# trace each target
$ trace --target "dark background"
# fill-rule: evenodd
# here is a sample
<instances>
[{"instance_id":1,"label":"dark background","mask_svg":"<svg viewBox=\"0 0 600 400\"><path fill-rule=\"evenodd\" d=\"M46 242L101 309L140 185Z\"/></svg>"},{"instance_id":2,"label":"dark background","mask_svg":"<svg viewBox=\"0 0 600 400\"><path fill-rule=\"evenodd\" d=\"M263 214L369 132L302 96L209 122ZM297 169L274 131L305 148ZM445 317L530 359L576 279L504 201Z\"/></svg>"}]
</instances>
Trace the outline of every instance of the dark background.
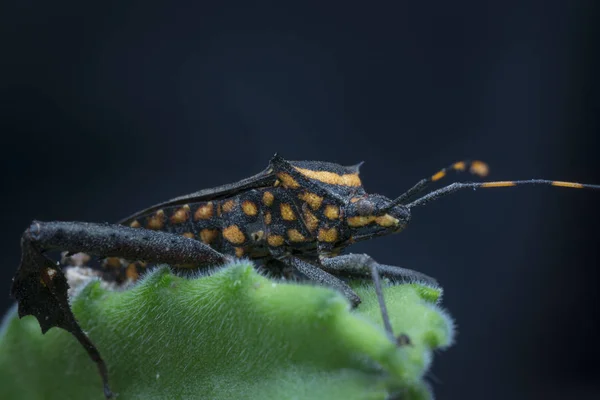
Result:
<instances>
[{"instance_id":1,"label":"dark background","mask_svg":"<svg viewBox=\"0 0 600 400\"><path fill-rule=\"evenodd\" d=\"M199 2L159 5L154 2L104 2L100 4L6 1L0 10L0 114L2 187L2 309L8 309L11 277L19 262L19 236L32 219L53 220L114 221L155 202L196 190L238 180L263 169L275 151L289 159L315 159L350 164L365 160L361 175L368 191L394 197L423 177L460 158L483 159L491 165L491 179L544 178L600 183L598 163L600 44L598 10L593 1L398 2L383 4L324 3L254 7ZM367 252L382 262L414 268L436 277L445 289L445 305L458 322L457 344L436 356L430 379L439 399L599 398L598 293L598 192L539 187L459 193L416 211L408 231L354 246L353 250Z\"/></svg>"}]
</instances>

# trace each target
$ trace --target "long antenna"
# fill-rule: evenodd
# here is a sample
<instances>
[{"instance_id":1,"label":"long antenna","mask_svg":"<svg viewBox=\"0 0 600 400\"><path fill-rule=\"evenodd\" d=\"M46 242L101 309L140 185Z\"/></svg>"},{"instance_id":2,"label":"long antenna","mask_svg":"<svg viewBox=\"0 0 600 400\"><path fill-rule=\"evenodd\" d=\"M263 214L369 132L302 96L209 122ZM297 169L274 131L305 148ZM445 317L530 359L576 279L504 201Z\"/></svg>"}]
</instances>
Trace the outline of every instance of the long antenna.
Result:
<instances>
[{"instance_id":1,"label":"long antenna","mask_svg":"<svg viewBox=\"0 0 600 400\"><path fill-rule=\"evenodd\" d=\"M573 182L551 180L539 179L533 179L529 180L501 181L479 182L453 183L447 186L429 193L406 205L409 208L421 206L438 199L449 194L451 194L463 189L491 188L510 187L526 185L546 185L560 187L579 189L585 189L600 190L600 185L585 184Z\"/></svg>"},{"instance_id":2,"label":"long antenna","mask_svg":"<svg viewBox=\"0 0 600 400\"><path fill-rule=\"evenodd\" d=\"M454 163L447 167L443 168L429 177L423 179L418 182L412 187L393 201L389 208L399 204L404 204L416 195L424 191L430 184L438 181L445 177L450 172L462 172L467 170L472 174L482 177L487 176L489 169L486 163L476 160L475 161L463 160Z\"/></svg>"}]
</instances>

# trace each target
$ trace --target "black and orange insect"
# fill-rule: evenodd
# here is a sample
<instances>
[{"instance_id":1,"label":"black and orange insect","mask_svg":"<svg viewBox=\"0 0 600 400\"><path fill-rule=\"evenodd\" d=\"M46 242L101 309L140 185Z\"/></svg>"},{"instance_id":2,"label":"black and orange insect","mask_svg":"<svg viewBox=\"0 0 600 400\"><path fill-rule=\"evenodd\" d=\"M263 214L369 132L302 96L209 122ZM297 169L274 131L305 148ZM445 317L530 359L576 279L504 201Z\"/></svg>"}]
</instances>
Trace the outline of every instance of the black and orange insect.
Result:
<instances>
[{"instance_id":1,"label":"black and orange insect","mask_svg":"<svg viewBox=\"0 0 600 400\"><path fill-rule=\"evenodd\" d=\"M419 182L396 199L366 193L359 177L359 165L347 167L325 162L303 161L288 161L275 154L266 169L258 174L235 183L182 196L143 210L115 224L101 224L81 222L47 222L33 221L21 237L22 259L13 281L12 294L17 300L19 316L35 315L44 333L52 327L60 327L72 333L86 349L98 368L103 381L105 397L111 397L106 366L98 350L82 330L70 309L67 294L68 284L63 270L44 253L50 250L67 250L69 255L82 252L105 258L96 270L105 279L119 282L136 280L149 263L168 263L176 271L190 271L223 264L235 258L245 257L253 260L259 268L286 276L306 279L340 290L355 307L362 301L344 280L373 277L387 332L392 335L380 287L379 275L397 281L413 281L436 282L431 278L418 272L399 267L379 264L365 254L340 254L345 248L355 242L402 231L410 221L412 209L465 188L492 188L536 184L573 188L600 189L600 185L594 185L537 179L517 181L454 183L419 197L431 183L438 181L451 171L468 171L479 176L487 176L487 166L481 162L458 162ZM411 343L407 335L399 335L398 344Z\"/></svg>"}]
</instances>

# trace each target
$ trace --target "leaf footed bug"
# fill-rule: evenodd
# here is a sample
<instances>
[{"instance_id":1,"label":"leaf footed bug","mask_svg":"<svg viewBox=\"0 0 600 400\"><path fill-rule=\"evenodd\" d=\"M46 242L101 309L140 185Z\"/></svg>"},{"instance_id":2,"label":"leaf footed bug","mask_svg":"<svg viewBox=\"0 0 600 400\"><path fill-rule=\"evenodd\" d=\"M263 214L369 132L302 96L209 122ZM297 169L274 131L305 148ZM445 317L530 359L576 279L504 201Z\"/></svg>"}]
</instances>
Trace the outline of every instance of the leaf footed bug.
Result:
<instances>
[{"instance_id":1,"label":"leaf footed bug","mask_svg":"<svg viewBox=\"0 0 600 400\"><path fill-rule=\"evenodd\" d=\"M347 167L332 163L311 161L288 161L275 154L264 171L235 183L200 191L161 203L134 214L115 224L103 224L80 222L33 222L21 237L22 259L14 278L11 293L17 299L19 316L34 315L38 320L43 333L52 327L60 327L74 335L97 365L103 384L106 398L112 397L106 365L97 349L80 327L69 306L67 291L69 286L62 268L44 254L48 250L67 250L69 255L81 252L105 258L104 264L95 268L104 279L120 282L136 280L143 271L145 263L169 263L175 271L195 270L223 264L235 258L246 257L265 270L310 280L339 290L355 307L362 301L343 279L354 278L373 279L387 334L400 345L410 343L410 338L401 334L397 339L393 335L381 289L380 275L394 281L417 281L436 284L434 279L416 271L377 263L369 255L339 253L354 242L402 231L409 223L412 209L451 193L468 188L492 188L536 184L600 190L600 186L539 179L516 181L454 183L418 197L431 183L441 180L448 172L468 170L475 175L487 176L487 166L481 162L457 162L422 180L396 199L366 193L359 177L359 165Z\"/></svg>"}]
</instances>

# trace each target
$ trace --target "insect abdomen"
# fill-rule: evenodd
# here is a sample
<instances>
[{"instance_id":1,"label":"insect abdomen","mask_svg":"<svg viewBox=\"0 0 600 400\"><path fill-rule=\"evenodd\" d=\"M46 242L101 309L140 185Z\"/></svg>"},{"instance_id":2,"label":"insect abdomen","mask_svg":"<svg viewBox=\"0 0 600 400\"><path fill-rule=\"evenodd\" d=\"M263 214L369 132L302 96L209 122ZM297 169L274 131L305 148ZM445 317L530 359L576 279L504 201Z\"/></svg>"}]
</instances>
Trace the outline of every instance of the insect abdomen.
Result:
<instances>
[{"instance_id":1,"label":"insect abdomen","mask_svg":"<svg viewBox=\"0 0 600 400\"><path fill-rule=\"evenodd\" d=\"M220 216L220 202L209 201L162 208L152 213L140 216L134 220L124 222L129 226L135 228L143 228L153 230L157 230L182 235L189 238L199 240L218 250L220 245L222 222Z\"/></svg>"}]
</instances>

